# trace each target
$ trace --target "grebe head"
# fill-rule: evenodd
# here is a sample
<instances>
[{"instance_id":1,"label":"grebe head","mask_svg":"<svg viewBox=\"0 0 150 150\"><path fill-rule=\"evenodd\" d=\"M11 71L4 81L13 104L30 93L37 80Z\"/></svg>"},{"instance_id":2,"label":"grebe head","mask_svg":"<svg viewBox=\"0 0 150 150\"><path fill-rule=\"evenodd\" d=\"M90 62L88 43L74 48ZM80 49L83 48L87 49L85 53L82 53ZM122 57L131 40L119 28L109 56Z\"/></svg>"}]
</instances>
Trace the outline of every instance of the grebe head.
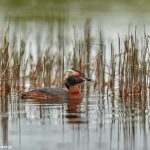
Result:
<instances>
[{"instance_id":1,"label":"grebe head","mask_svg":"<svg viewBox=\"0 0 150 150\"><path fill-rule=\"evenodd\" d=\"M85 74L75 69L69 69L70 74L71 72L70 76L67 77L65 81L65 85L69 90L69 87L77 85L85 81L91 81L91 79L85 76Z\"/></svg>"}]
</instances>

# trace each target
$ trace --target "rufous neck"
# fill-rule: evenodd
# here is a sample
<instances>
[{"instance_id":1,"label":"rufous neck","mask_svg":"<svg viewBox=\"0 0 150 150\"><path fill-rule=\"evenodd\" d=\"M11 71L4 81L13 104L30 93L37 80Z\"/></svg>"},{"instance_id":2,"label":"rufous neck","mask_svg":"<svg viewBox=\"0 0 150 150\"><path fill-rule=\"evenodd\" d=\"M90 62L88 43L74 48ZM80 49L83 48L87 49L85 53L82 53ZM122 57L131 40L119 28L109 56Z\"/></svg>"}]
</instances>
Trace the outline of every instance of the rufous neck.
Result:
<instances>
[{"instance_id":1,"label":"rufous neck","mask_svg":"<svg viewBox=\"0 0 150 150\"><path fill-rule=\"evenodd\" d=\"M81 92L80 88L77 86L70 86L72 87L68 87L70 88L68 89L70 94L80 94Z\"/></svg>"}]
</instances>

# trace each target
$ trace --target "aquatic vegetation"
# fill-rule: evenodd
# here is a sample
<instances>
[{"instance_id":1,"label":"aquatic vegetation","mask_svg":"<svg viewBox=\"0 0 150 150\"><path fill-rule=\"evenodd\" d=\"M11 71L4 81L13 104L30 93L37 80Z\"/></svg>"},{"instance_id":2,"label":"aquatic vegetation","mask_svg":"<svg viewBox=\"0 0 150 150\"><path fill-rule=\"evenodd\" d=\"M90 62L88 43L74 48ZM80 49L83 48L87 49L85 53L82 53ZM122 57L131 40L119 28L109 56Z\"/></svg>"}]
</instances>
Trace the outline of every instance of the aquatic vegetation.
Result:
<instances>
[{"instance_id":1,"label":"aquatic vegetation","mask_svg":"<svg viewBox=\"0 0 150 150\"><path fill-rule=\"evenodd\" d=\"M37 48L37 52L33 54L30 49L27 50L27 38L17 39L16 33L9 32L9 26L7 31L3 34L3 38L1 42L0 55L0 68L1 74L0 78L1 86L1 95L5 95L10 93L14 89L18 92L23 92L25 89L26 82L29 82L30 87L34 88L43 86L45 87L49 86L62 87L65 70L72 66L81 70L88 76L94 76L95 80L93 81L92 86L86 83L86 90L88 93L88 89L95 88L93 89L103 93L105 92L108 93L111 91L112 95L117 96L124 100L131 99L135 100L144 97L145 100L148 95L150 87L150 61L149 40L149 36L145 33L142 41L143 47L140 47L138 42L140 38L138 38L135 29L135 35L129 32L123 40L118 34L118 50L114 48L113 42L110 47L110 59L106 56L106 52L108 49L105 44L101 30L98 34L99 39L97 44L98 50L95 56L92 56L93 50L94 39L92 36L92 26L90 20L85 21L84 29L83 38L78 36L74 27L73 48L70 50L67 49L68 40L66 36L65 28L64 24L60 21L58 22L57 37L57 44L55 41L54 43L53 26L47 34L51 34L51 36L47 35L47 44L46 48L42 49L42 40L39 33L35 38ZM14 34L12 40L8 39L10 34ZM119 44L124 40L124 45ZM55 47L55 51L54 53L53 47ZM28 55L26 51L30 52ZM19 45L19 48L16 46Z\"/></svg>"}]
</instances>

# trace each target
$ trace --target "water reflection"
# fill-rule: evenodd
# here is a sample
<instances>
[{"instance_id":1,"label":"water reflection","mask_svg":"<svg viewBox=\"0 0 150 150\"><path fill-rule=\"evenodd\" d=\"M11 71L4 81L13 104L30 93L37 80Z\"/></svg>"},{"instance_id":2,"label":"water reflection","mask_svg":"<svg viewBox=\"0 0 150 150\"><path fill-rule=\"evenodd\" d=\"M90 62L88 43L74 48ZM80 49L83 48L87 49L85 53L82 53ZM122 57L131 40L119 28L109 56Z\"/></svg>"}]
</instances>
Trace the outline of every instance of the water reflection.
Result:
<instances>
[{"instance_id":1,"label":"water reflection","mask_svg":"<svg viewBox=\"0 0 150 150\"><path fill-rule=\"evenodd\" d=\"M3 141L2 139L2 144L3 146L7 146L8 144L8 116L4 116L6 117L2 117L1 120L1 125L2 137Z\"/></svg>"},{"instance_id":2,"label":"water reflection","mask_svg":"<svg viewBox=\"0 0 150 150\"><path fill-rule=\"evenodd\" d=\"M119 97L114 99L111 95L96 93L92 92L82 100L78 101L75 99L67 103L61 104L41 103L34 101L29 100L25 101L20 98L14 96L14 97L3 98L1 101L1 111L0 116L1 120L0 129L1 130L0 135L0 146L13 146L10 148L18 150L35 149L49 149L49 147L52 149L80 149L78 150L94 149L98 150L99 149L113 150L117 149L122 150L142 150L140 149L148 150L150 147L149 143L150 137L149 108L149 98L145 101L138 99L137 101L120 99Z\"/></svg>"}]
</instances>

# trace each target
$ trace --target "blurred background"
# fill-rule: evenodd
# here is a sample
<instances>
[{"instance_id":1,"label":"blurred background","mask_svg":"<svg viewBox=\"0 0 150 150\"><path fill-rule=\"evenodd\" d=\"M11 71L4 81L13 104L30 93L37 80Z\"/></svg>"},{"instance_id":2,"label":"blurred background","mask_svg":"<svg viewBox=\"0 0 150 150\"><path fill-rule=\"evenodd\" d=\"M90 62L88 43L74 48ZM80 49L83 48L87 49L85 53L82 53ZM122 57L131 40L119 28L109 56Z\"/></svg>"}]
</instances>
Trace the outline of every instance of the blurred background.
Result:
<instances>
[{"instance_id":1,"label":"blurred background","mask_svg":"<svg viewBox=\"0 0 150 150\"><path fill-rule=\"evenodd\" d=\"M74 27L82 34L79 29L84 29L83 25L88 18L92 22L92 26L93 34L100 30L104 32L104 38L108 42L115 41L119 33L123 38L125 34L127 34L129 30L129 25L131 30L135 30L136 25L139 33L143 34L144 30L144 25L148 35L149 31L150 18L149 20L150 12L150 2L147 0L104 0L106 1L100 0L81 0L83 1L77 0L76 1L70 0L12 0L0 0L0 23L4 28L8 23L8 21L11 15L11 28L14 28L13 25L17 28L14 32L22 31L28 32L24 29L26 28L30 31L36 28L37 31L40 27L40 32L44 33L46 28L53 24L55 27L58 22L64 23L68 31ZM71 31L67 33L71 37Z\"/></svg>"},{"instance_id":2,"label":"blurred background","mask_svg":"<svg viewBox=\"0 0 150 150\"><path fill-rule=\"evenodd\" d=\"M135 21L139 23L148 24L149 22L150 6L149 8L150 2L147 0L104 0L106 1L100 0L87 0L89 1L84 0L80 1L81 0L72 1L74 0L42 0L44 1L38 0L1 0L0 3L0 12L1 18L6 18L11 14L13 19L17 21L17 20L28 21L45 21L45 22L58 20L59 19L63 19L65 18L73 20L71 21L79 20L83 20L86 18L92 18L99 22L104 23L102 22L109 23L135 23Z\"/></svg>"}]
</instances>

